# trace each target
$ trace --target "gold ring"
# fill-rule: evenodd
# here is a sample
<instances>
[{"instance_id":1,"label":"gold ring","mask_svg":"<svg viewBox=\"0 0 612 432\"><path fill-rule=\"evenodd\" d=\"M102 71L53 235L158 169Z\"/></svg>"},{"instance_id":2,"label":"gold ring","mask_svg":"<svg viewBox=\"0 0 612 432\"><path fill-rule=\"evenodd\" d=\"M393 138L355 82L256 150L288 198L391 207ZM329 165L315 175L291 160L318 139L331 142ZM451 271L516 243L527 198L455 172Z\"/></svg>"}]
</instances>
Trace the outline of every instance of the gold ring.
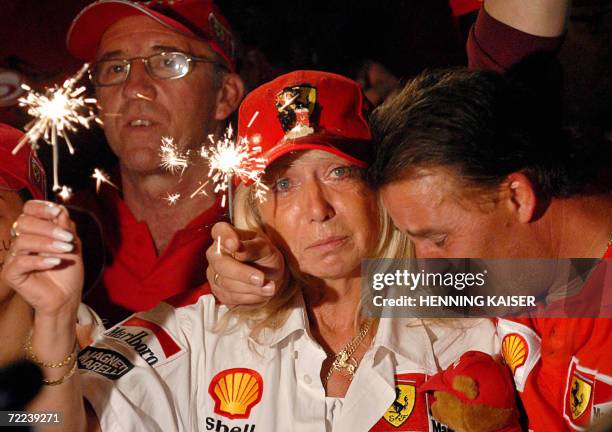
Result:
<instances>
[{"instance_id":1,"label":"gold ring","mask_svg":"<svg viewBox=\"0 0 612 432\"><path fill-rule=\"evenodd\" d=\"M217 273L216 272L213 279L213 283L216 285L217 285L218 277L219 279L219 274Z\"/></svg>"},{"instance_id":2,"label":"gold ring","mask_svg":"<svg viewBox=\"0 0 612 432\"><path fill-rule=\"evenodd\" d=\"M10 229L10 234L11 238L15 238L19 236L19 232L18 234L17 229L18 222L16 220L12 225Z\"/></svg>"}]
</instances>

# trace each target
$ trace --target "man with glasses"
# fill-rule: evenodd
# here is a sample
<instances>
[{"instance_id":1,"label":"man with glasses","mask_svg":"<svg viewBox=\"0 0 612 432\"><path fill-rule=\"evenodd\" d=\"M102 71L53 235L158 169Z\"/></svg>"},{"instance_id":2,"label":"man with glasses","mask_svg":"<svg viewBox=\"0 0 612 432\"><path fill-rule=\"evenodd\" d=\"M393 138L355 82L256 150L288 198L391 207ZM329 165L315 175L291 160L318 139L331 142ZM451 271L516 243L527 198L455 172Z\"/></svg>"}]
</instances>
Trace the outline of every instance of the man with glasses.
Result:
<instances>
[{"instance_id":1,"label":"man with glasses","mask_svg":"<svg viewBox=\"0 0 612 432\"><path fill-rule=\"evenodd\" d=\"M196 293L205 281L204 268L201 258L211 241L210 226L222 218L223 211L210 185L203 188L201 193L189 198L203 183L208 169L193 162L180 176L160 168L161 137L172 137L179 152L195 154L210 135L221 137L229 116L234 112L243 96L244 88L241 78L235 73L235 43L229 25L211 0L197 0L133 2L125 0L100 0L84 8L73 22L67 37L68 50L77 58L92 63L90 77L95 89L108 143L118 158L118 176L121 192L107 188L82 200L81 204L95 213L103 224L106 247L106 267L102 280L104 287L96 287L85 301L110 322L117 321L132 311L145 310L165 299L184 293ZM172 206L164 197L177 194L182 197Z\"/></svg>"}]
</instances>

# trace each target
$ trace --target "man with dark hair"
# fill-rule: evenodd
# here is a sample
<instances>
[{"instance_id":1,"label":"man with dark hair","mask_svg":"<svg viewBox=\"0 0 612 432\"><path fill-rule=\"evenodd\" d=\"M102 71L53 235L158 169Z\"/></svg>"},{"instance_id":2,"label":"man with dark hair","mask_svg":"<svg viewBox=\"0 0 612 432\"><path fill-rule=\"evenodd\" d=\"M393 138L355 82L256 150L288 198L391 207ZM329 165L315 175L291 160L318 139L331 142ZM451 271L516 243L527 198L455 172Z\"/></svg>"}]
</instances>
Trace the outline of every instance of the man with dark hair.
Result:
<instances>
[{"instance_id":1,"label":"man with dark hair","mask_svg":"<svg viewBox=\"0 0 612 432\"><path fill-rule=\"evenodd\" d=\"M418 258L443 257L475 257L612 258L612 196L610 192L610 144L602 142L600 146L585 143L563 132L555 115L546 109L546 98L517 83L522 65L504 77L493 72L460 70L423 74L378 108L371 120L374 139L377 144L376 160L369 173L370 184L379 189L383 201L396 226L413 240ZM612 329L611 319L581 318L499 320L500 338L518 337L525 342L526 359L513 369L515 381L527 411L530 429L537 431L583 429L604 412L611 403L612 364L609 357L609 339ZM612 270L603 262L590 277L599 279L603 287L612 285ZM533 60L528 70L539 74L548 70ZM504 351L506 362L513 365L511 353ZM537 81L541 87L546 80Z\"/></svg>"},{"instance_id":2,"label":"man with dark hair","mask_svg":"<svg viewBox=\"0 0 612 432\"><path fill-rule=\"evenodd\" d=\"M418 256L506 257L510 256L585 257L602 255L609 237L610 196L605 180L609 151L604 142L585 142L564 132L542 96L518 84L512 72L504 77L493 72L458 70L425 74L410 83L374 113L371 120L373 133L378 144L376 161L369 173L370 183L380 190L387 208L398 224L414 240ZM567 227L567 219L584 216L591 222ZM418 196L429 197L417 206ZM508 232L508 239L503 239L504 232ZM408 217L404 212L416 212ZM456 217L452 224L449 215ZM404 193L409 186L412 193Z\"/></svg>"}]
</instances>

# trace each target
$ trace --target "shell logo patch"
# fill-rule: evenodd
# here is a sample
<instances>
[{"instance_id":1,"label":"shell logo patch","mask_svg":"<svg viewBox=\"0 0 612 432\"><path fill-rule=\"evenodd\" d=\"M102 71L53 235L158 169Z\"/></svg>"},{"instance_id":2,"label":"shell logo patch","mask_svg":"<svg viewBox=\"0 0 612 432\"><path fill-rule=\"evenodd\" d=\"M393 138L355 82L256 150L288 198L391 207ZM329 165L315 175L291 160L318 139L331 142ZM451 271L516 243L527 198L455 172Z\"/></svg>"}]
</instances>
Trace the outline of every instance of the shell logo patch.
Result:
<instances>
[{"instance_id":1,"label":"shell logo patch","mask_svg":"<svg viewBox=\"0 0 612 432\"><path fill-rule=\"evenodd\" d=\"M307 136L314 133L314 126L312 120L312 116L316 106L317 96L317 92L316 88L308 84L301 84L284 88L276 97L275 105L278 111L278 116L286 138L293 139Z\"/></svg>"},{"instance_id":2,"label":"shell logo patch","mask_svg":"<svg viewBox=\"0 0 612 432\"><path fill-rule=\"evenodd\" d=\"M395 385L396 399L384 415L384 417L389 423L395 427L399 426L409 418L414 408L416 400L416 382L411 380L398 380Z\"/></svg>"},{"instance_id":3,"label":"shell logo patch","mask_svg":"<svg viewBox=\"0 0 612 432\"><path fill-rule=\"evenodd\" d=\"M225 370L214 376L210 383L208 391L215 402L214 411L217 414L232 419L245 419L249 417L252 408L261 401L263 390L263 381L260 375L257 371L246 368L234 368Z\"/></svg>"},{"instance_id":4,"label":"shell logo patch","mask_svg":"<svg viewBox=\"0 0 612 432\"><path fill-rule=\"evenodd\" d=\"M525 364L529 353L528 345L525 339L517 333L511 333L504 336L502 343L502 352L505 363L509 366L513 375L517 368Z\"/></svg>"},{"instance_id":5,"label":"shell logo patch","mask_svg":"<svg viewBox=\"0 0 612 432\"><path fill-rule=\"evenodd\" d=\"M502 353L505 363L511 368L516 388L521 393L524 389L528 378L531 372L541 359L541 339L534 330L523 324L505 319L499 319L497 326L497 332L502 341Z\"/></svg>"}]
</instances>

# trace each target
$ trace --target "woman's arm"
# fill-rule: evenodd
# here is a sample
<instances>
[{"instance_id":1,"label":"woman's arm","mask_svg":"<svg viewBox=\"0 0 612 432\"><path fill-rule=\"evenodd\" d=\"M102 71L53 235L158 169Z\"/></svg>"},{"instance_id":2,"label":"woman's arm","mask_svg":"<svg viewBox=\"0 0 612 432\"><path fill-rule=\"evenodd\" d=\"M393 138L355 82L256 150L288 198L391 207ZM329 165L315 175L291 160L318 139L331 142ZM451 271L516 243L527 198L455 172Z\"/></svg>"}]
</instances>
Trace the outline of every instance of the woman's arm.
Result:
<instances>
[{"instance_id":1,"label":"woman's arm","mask_svg":"<svg viewBox=\"0 0 612 432\"><path fill-rule=\"evenodd\" d=\"M532 35L546 37L557 37L564 33L569 8L570 4L570 0L485 0L484 5L485 10L495 19L505 24L518 30Z\"/></svg>"},{"instance_id":2,"label":"woman's arm","mask_svg":"<svg viewBox=\"0 0 612 432\"><path fill-rule=\"evenodd\" d=\"M3 341L0 345L0 366L5 366L14 361L24 357L23 347L23 343L32 325L33 317L33 311L27 302L20 296L12 291L0 301L0 341Z\"/></svg>"},{"instance_id":3,"label":"woman's arm","mask_svg":"<svg viewBox=\"0 0 612 432\"><path fill-rule=\"evenodd\" d=\"M84 431L88 429L79 375L75 373L76 365L76 321L83 281L83 267L79 243L74 225L70 219L66 209L51 203L39 201L29 201L24 206L22 215L17 219L16 235L2 270L2 279L24 299L34 310L33 326L26 355L41 366L46 385L29 408L34 411L53 411L62 412L64 421L62 431Z\"/></svg>"},{"instance_id":4,"label":"woman's arm","mask_svg":"<svg viewBox=\"0 0 612 432\"><path fill-rule=\"evenodd\" d=\"M470 68L494 70L503 73L529 55L536 53L548 53L554 56L562 44L565 25L565 20L569 7L569 0L486 0L469 34L467 44L468 63Z\"/></svg>"}]
</instances>

